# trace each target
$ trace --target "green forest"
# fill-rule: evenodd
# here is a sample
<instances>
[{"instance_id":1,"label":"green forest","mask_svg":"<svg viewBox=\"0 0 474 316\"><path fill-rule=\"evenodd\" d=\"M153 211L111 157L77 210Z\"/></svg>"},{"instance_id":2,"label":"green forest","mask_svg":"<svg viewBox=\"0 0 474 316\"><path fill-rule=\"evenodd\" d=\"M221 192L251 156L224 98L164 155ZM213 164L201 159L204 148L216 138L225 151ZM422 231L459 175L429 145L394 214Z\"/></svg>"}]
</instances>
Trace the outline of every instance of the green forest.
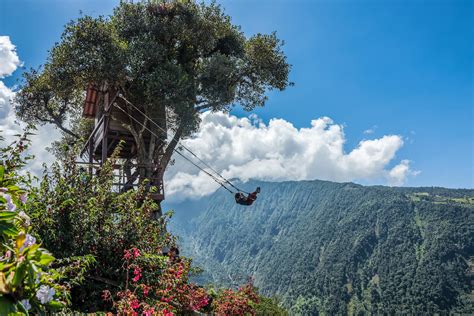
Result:
<instances>
[{"instance_id":1,"label":"green forest","mask_svg":"<svg viewBox=\"0 0 474 316\"><path fill-rule=\"evenodd\" d=\"M191 258L183 257L176 246L176 238L166 230L170 215L161 206L164 196L163 177L181 139L188 137L198 130L202 111L228 111L238 104L247 111L266 105L269 90L281 91L292 84L287 77L291 68L282 49L283 42L274 33L245 35L217 3L178 0L144 1L120 1L106 16L81 15L65 24L61 36L56 38L41 66L24 70L15 93L11 93L12 112L23 123L18 134L0 132L0 315L49 315L53 313L116 313L122 315L181 315L200 313L222 315L247 315L285 313L274 300L261 296L251 281L229 288L213 286L204 287L189 280L197 272ZM37 160L32 156L31 148L41 146L31 140L37 129L46 124L55 126L61 133L51 144L52 161ZM33 170L31 162L46 166ZM14 46L9 45L15 58Z\"/></svg>"},{"instance_id":2,"label":"green forest","mask_svg":"<svg viewBox=\"0 0 474 316\"><path fill-rule=\"evenodd\" d=\"M219 284L232 285L251 277L264 294L279 298L292 314L311 315L362 314L420 314L451 313L472 314L474 299L472 286L474 259L474 190L458 190L439 188L394 188L378 186L367 187L350 183L336 183L320 181L281 182L280 183L250 182L245 185L249 188L262 186L262 193L251 209L236 205L226 191L220 191L201 200L175 205L176 209L189 208L185 217L180 211L171 223L181 237L180 243L205 271L198 279L202 282L215 282Z\"/></svg>"},{"instance_id":3,"label":"green forest","mask_svg":"<svg viewBox=\"0 0 474 316\"><path fill-rule=\"evenodd\" d=\"M215 1L173 0L122 0L102 16L83 14L82 10L56 34L46 54L31 64L22 62L8 36L0 36L0 71L0 79L22 68L12 91L0 80L0 106L7 131L0 130L0 315L39 315L68 314L168 316L177 315L393 315L474 314L474 190L435 188L401 188L321 181L239 182L232 177L269 179L267 174L246 174L251 169L260 169L262 160L271 167L283 156L288 161L271 170L279 179L327 178L328 174L358 165L358 174L333 178L370 181L394 172L397 181L419 173L405 159L392 167L395 157L407 136L387 135L377 139L363 140L347 155L343 127L325 115L339 116L332 108L336 101L327 102L331 109L321 107L312 93L333 84L332 78L311 70L310 81L297 76L306 65L300 59L294 77L315 83L311 95L311 115L296 107L299 101L288 94L272 102L275 108L283 104L306 119L313 118L309 129L293 118L258 111L277 95L295 85L290 74L293 66L286 54L296 51L314 52L304 47L286 48L284 39L292 36L251 24L241 26ZM201 143L219 149L218 153L186 144L198 137L208 114L236 115L243 123L233 123L238 130L233 138L218 128ZM258 132L247 141L241 136L255 130L281 135L269 128L276 123L295 136L269 138ZM282 172L300 168L296 147L306 148L313 141L320 144L299 156L315 164L298 173ZM329 71L362 88L349 74L360 72L344 64ZM209 196L173 204L170 200L204 192L214 185L224 187ZM48 149L38 133L45 125L58 131ZM309 43L315 30L306 27L297 35ZM322 65L326 40L312 57ZM55 158L35 158L32 152L46 153L46 149ZM373 170L365 166L366 157L373 160ZM4 55L14 61L3 68ZM325 160L341 165L332 170ZM254 3L245 7L245 14L253 10ZM317 174L305 173L311 169L324 170ZM269 147L279 147L282 151L271 153ZM304 142L292 141L305 133ZM170 168L181 168L177 174L169 173ZM207 188L200 175L212 183ZM19 126L10 127L12 120L18 120ZM360 109L352 105L348 114ZM337 93L351 95L348 89ZM374 133L375 126L363 135Z\"/></svg>"}]
</instances>

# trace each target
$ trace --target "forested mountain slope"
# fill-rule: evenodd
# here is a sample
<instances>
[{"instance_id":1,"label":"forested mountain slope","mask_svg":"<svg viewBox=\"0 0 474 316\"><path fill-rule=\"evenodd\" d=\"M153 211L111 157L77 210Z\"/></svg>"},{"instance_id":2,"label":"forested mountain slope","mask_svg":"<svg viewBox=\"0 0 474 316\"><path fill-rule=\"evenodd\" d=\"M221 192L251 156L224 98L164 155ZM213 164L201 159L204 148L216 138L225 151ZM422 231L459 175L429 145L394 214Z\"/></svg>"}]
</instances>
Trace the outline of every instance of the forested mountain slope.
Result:
<instances>
[{"instance_id":1,"label":"forested mountain slope","mask_svg":"<svg viewBox=\"0 0 474 316\"><path fill-rule=\"evenodd\" d=\"M278 296L292 313L304 315L354 313L431 313L447 311L473 313L472 276L468 268L474 264L474 190L455 190L439 188L407 188L367 187L350 183L336 183L320 181L301 181L276 183L256 182L246 183L247 188L262 187L262 193L252 207L236 205L229 192L220 191L198 202L190 202L175 206L176 216L173 220L173 229L181 235L182 248L186 254L195 258L195 264L207 271L199 279L203 284L210 281L229 285L251 275L263 293Z\"/></svg>"}]
</instances>

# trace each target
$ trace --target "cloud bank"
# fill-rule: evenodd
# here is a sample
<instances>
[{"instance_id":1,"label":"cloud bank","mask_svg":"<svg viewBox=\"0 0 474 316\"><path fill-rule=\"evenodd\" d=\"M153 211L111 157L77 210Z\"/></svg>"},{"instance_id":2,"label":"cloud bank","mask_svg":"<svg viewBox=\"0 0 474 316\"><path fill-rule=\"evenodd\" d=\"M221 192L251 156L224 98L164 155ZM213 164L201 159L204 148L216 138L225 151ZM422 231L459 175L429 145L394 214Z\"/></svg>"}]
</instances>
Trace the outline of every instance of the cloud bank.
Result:
<instances>
[{"instance_id":1,"label":"cloud bank","mask_svg":"<svg viewBox=\"0 0 474 316\"><path fill-rule=\"evenodd\" d=\"M403 138L398 135L387 135L377 139L364 140L348 153L344 152L345 136L343 126L335 123L328 116L312 120L309 127L295 128L291 123L281 119L273 119L266 125L253 114L248 118L240 118L219 112L215 113L207 112L202 115L202 120L199 132L189 139L183 140L182 143L199 157L227 178L237 178L243 181L254 179L273 181L294 180L308 180L317 179L341 182L350 181L402 185L408 176L416 174L410 168L410 161L404 159L390 169L389 166L395 158L397 152L403 145ZM179 199L189 197L197 198L214 192L219 186L209 177L176 154L176 163L167 172L165 179L167 196L171 199Z\"/></svg>"},{"instance_id":2,"label":"cloud bank","mask_svg":"<svg viewBox=\"0 0 474 316\"><path fill-rule=\"evenodd\" d=\"M17 123L12 102L16 93L4 84L4 82L0 80L0 134L5 138L5 142L8 143L16 139L13 135L22 133L26 125ZM54 161L53 156L44 149L51 144L51 142L59 137L59 132L51 126L40 127L36 132L36 135L31 137L32 143L31 152L36 158L30 165L31 170L36 174L40 174L42 169L42 163L48 161ZM16 47L12 43L8 36L0 36L0 79L7 77L13 74L22 63L16 51Z\"/></svg>"},{"instance_id":3,"label":"cloud bank","mask_svg":"<svg viewBox=\"0 0 474 316\"><path fill-rule=\"evenodd\" d=\"M324 117L312 120L310 126L298 129L284 119L273 119L266 125L254 113L247 118L240 118L220 112L214 113L203 113L199 133L181 142L225 177L229 179L235 178L245 181L252 179L273 181L322 179L341 182L348 181L402 185L408 177L418 173L411 170L409 160L403 159L392 167L397 152L403 145L403 138L398 135L387 135L377 139L363 140L347 154L344 149L346 139L342 125L334 123L330 118ZM177 200L185 198L196 198L213 193L219 187L210 177L175 154L176 162L165 174L165 183L168 200ZM0 80L0 131L10 142L14 135L22 132L24 127L16 123L12 100L16 93ZM30 167L34 173L39 173L43 162L54 161L54 157L44 149L61 135L53 126L46 126L38 129L37 135L32 137L33 146L30 151L37 157ZM15 48L8 36L0 36L0 79L7 77L14 73L21 64Z\"/></svg>"}]
</instances>

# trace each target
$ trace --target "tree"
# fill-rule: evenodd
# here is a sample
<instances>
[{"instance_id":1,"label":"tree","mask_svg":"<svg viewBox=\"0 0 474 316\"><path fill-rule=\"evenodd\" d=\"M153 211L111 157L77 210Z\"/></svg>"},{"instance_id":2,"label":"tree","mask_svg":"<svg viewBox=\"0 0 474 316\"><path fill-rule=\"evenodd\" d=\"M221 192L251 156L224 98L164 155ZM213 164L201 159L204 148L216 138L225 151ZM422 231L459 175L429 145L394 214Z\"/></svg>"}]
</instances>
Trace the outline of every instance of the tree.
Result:
<instances>
[{"instance_id":1,"label":"tree","mask_svg":"<svg viewBox=\"0 0 474 316\"><path fill-rule=\"evenodd\" d=\"M65 308L70 302L70 286L81 284L88 269L95 261L93 256L70 257L63 260L56 260L54 256L40 244L34 236L35 227L31 225L32 221L26 212L26 203L29 198L27 190L20 187L31 187L31 176L23 168L28 160L34 158L24 153L31 144L27 138L30 134L26 132L19 140L5 147L0 148L0 315L26 315L30 313L42 315L53 313ZM0 141L4 141L1 135Z\"/></svg>"},{"instance_id":2,"label":"tree","mask_svg":"<svg viewBox=\"0 0 474 316\"><path fill-rule=\"evenodd\" d=\"M215 3L208 4L187 0L154 1L150 0L133 3L122 1L110 17L82 17L67 24L60 40L52 49L42 70L31 70L24 75L24 83L17 97L16 113L21 119L34 124L54 124L63 131L66 141L77 142L86 131L79 115L83 104L85 89L89 83L101 84L105 83L119 91L128 101L126 109L130 114L135 110L130 104L138 106L147 114L140 123L131 121L127 126L137 145L138 163L158 166L164 172L180 139L189 135L199 127L199 113L205 110L227 111L237 104L249 111L258 106L264 106L267 99L266 92L273 89L284 90L290 83L288 77L290 67L282 50L283 43L274 33L267 35L261 33L247 38L237 25L232 24L230 17ZM150 142L146 144L143 140L144 126L153 131ZM174 132L172 140L167 142L167 132ZM151 117L159 128L149 121Z\"/></svg>"},{"instance_id":3,"label":"tree","mask_svg":"<svg viewBox=\"0 0 474 316\"><path fill-rule=\"evenodd\" d=\"M146 198L145 186L120 194L112 193L114 156L105 163L98 177L91 177L74 162L75 153L71 152L69 158L53 165L52 169L46 171L39 187L32 187L26 203L22 207L29 216L27 218L35 229L32 235L36 237L36 243L50 249L61 265L56 269L59 281L67 281L68 295L69 312L83 312L112 311L122 315L190 315L197 311L221 315L254 315L260 313L264 315L278 309L277 302L261 296L249 282L237 290L205 288L193 283L190 278L201 270L191 267L192 259L179 255L176 237L164 230L172 211L158 220L153 220L154 211L158 206L153 200ZM0 192L0 239L2 235L2 221L5 217L5 212L1 212L3 199ZM2 260L0 256L0 306L2 302ZM8 265L11 275L15 275L15 267ZM53 307L58 304L57 300L45 307ZM26 297L33 303L37 303L31 295ZM0 242L0 255L4 249ZM0 190L4 183L0 180ZM57 299L63 291L58 291ZM54 257L47 255L48 260Z\"/></svg>"}]
</instances>

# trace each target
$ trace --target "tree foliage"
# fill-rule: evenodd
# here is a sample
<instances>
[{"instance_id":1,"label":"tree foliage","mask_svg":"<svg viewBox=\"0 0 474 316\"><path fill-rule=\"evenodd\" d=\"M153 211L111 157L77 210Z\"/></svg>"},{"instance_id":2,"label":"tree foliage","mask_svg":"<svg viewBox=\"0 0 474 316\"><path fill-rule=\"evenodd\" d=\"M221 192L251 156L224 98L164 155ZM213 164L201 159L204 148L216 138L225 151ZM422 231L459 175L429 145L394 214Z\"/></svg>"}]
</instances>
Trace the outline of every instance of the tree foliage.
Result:
<instances>
[{"instance_id":1,"label":"tree foliage","mask_svg":"<svg viewBox=\"0 0 474 316\"><path fill-rule=\"evenodd\" d=\"M473 313L472 286L472 273L474 265L474 190L457 190L438 188L405 188L365 187L349 183L343 184L319 181L282 182L281 183L251 182L248 187L262 186L262 194L250 209L236 205L226 192L219 192L205 199L209 202L193 219L176 217L173 226L183 238L182 245L205 271L200 277L199 282L211 281L221 285L236 284L251 274L263 294L279 296L291 313L306 315L329 314L418 314Z\"/></svg>"},{"instance_id":2,"label":"tree foliage","mask_svg":"<svg viewBox=\"0 0 474 316\"><path fill-rule=\"evenodd\" d=\"M147 199L143 186L140 190L119 194L112 192L113 177L112 172L113 159L104 165L98 177L92 177L85 168L81 168L74 162L74 155L72 151L66 160L54 165L50 171L46 172L39 187L33 189L27 208L36 229L38 239L59 258L68 258L74 256L93 255L96 259L96 263L82 284L73 288L72 293L73 306L81 306L82 311L91 311L110 308L110 304L103 301L101 295L104 290L121 286L118 281L123 277L122 265L122 255L127 248L138 247L143 252L155 254L172 242L172 237L164 231L166 218L156 221L153 214L158 207L152 200Z\"/></svg>"},{"instance_id":3,"label":"tree foliage","mask_svg":"<svg viewBox=\"0 0 474 316\"><path fill-rule=\"evenodd\" d=\"M41 70L32 70L25 74L23 86L18 94L16 112L21 119L34 124L53 123L63 130L70 141L84 135L86 131L79 122L85 89L90 82L100 85L105 83L121 92L123 96L133 104L140 107L166 131L175 130L175 141L197 129L199 121L199 114L201 110L226 111L236 104L240 104L246 111L265 104L267 91L273 89L283 90L289 85L288 76L290 67L282 50L282 41L274 34L257 34L247 38L238 26L233 24L221 7L213 2L209 4L178 0L165 1L121 1L111 16L94 18L87 15L67 24L59 42L53 47L45 64ZM151 155L165 169L177 141L170 142L163 159L158 160L156 151L161 149L166 136L145 118L141 123L164 137L153 137L149 148L141 148L141 160ZM142 136L141 125L131 121L128 126L138 145ZM131 113L135 110L127 103L126 109Z\"/></svg>"},{"instance_id":4,"label":"tree foliage","mask_svg":"<svg viewBox=\"0 0 474 316\"><path fill-rule=\"evenodd\" d=\"M95 259L89 256L70 258L66 260L56 260L49 251L42 247L33 236L33 229L30 218L26 212L25 204L28 198L28 188L31 182L31 177L27 174L20 175L20 172L26 161L33 157L25 156L24 152L30 145L28 138L29 133L25 133L18 141L0 149L0 315L6 315L45 314L58 311L66 307L70 302L69 292L72 284L80 284L84 274ZM4 140L0 136L0 141Z\"/></svg>"},{"instance_id":5,"label":"tree foliage","mask_svg":"<svg viewBox=\"0 0 474 316\"><path fill-rule=\"evenodd\" d=\"M59 271L67 277L73 271L76 275L69 284L71 290L69 310L84 312L115 311L121 314L169 315L187 313L198 311L211 313L226 310L245 311L239 314L256 314L256 309L265 310L272 307L271 301L261 306L255 302L261 298L254 287L249 284L236 291L229 289L216 290L202 287L190 282L190 277L199 271L191 266L191 259L164 253L166 249L176 245L176 238L164 229L172 213L168 213L156 219L156 211L159 206L149 198L145 186L120 194L113 192L113 173L114 157L101 168L99 177L91 177L87 170L78 166L74 159L75 153L71 151L68 158L55 164L51 170L46 170L40 186L32 188L25 209L30 215L36 238L53 253L65 267ZM67 264L84 257L94 257L94 264L71 271ZM222 315L230 314L223 311Z\"/></svg>"}]
</instances>

